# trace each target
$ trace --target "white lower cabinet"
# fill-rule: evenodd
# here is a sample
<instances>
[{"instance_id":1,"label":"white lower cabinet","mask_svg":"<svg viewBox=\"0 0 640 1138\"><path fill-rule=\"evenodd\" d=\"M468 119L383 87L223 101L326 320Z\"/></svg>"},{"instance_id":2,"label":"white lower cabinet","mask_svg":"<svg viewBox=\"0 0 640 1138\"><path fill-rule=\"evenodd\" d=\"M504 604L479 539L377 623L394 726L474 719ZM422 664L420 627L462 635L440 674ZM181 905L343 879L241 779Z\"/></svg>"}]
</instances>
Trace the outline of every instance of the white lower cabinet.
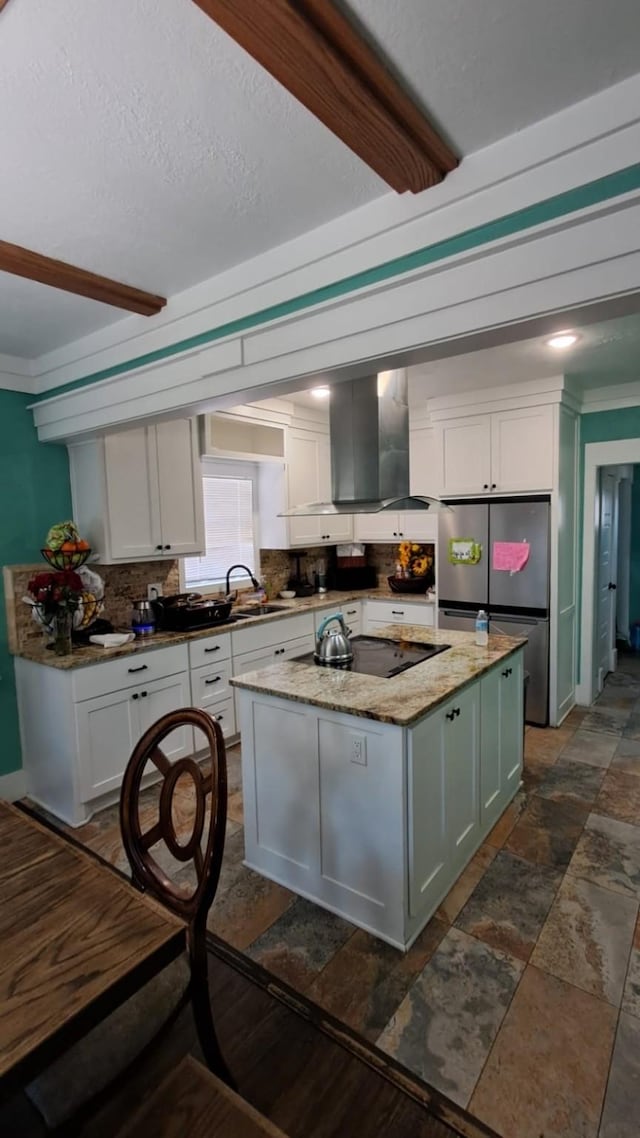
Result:
<instances>
[{"instance_id":1,"label":"white lower cabinet","mask_svg":"<svg viewBox=\"0 0 640 1138\"><path fill-rule=\"evenodd\" d=\"M400 948L407 949L448 892L519 787L522 755L522 651L516 652L408 729L237 688L241 729L247 863L261 873L328 908Z\"/></svg>"},{"instance_id":2,"label":"white lower cabinet","mask_svg":"<svg viewBox=\"0 0 640 1138\"><path fill-rule=\"evenodd\" d=\"M81 801L88 802L110 791L119 789L128 760L134 747L144 732L159 718L166 713L189 705L189 676L185 673L152 681L143 687L115 692L80 702L76 706L78 747L81 758L79 773ZM167 737L162 749L171 762L192 752L192 733L190 728L182 728Z\"/></svg>"}]
</instances>

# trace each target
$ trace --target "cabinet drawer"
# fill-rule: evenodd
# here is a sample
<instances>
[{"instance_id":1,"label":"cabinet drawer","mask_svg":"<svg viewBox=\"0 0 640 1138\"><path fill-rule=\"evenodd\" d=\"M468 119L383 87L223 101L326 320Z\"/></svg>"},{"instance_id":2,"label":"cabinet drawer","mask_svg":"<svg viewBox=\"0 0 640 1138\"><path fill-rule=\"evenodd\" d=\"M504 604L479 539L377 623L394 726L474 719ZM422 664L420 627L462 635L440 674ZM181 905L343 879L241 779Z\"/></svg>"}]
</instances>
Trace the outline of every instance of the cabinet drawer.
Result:
<instances>
[{"instance_id":1,"label":"cabinet drawer","mask_svg":"<svg viewBox=\"0 0 640 1138\"><path fill-rule=\"evenodd\" d=\"M232 649L234 660L237 655L255 651L272 646L282 646L293 640L304 636L308 638L308 647L311 647L314 631L313 616L311 612L290 617L275 617L261 625L236 629L231 633Z\"/></svg>"},{"instance_id":2,"label":"cabinet drawer","mask_svg":"<svg viewBox=\"0 0 640 1138\"><path fill-rule=\"evenodd\" d=\"M306 637L301 637L284 645L274 646L268 646L264 649L234 656L233 663L233 675L238 676L253 671L268 667L272 664L282 662L304 654L311 650L311 641Z\"/></svg>"},{"instance_id":3,"label":"cabinet drawer","mask_svg":"<svg viewBox=\"0 0 640 1138\"><path fill-rule=\"evenodd\" d=\"M366 614L367 626L372 622L413 624L428 627L434 627L434 606L425 602L419 603L400 600L396 601L366 601Z\"/></svg>"},{"instance_id":4,"label":"cabinet drawer","mask_svg":"<svg viewBox=\"0 0 640 1138\"><path fill-rule=\"evenodd\" d=\"M182 644L129 655L115 660L99 663L80 669L73 674L74 696L76 702L135 686L149 683L153 681L188 669L188 653L186 644Z\"/></svg>"},{"instance_id":5,"label":"cabinet drawer","mask_svg":"<svg viewBox=\"0 0 640 1138\"><path fill-rule=\"evenodd\" d=\"M189 660L191 669L208 665L216 665L222 661L231 660L231 634L227 632L189 642Z\"/></svg>"},{"instance_id":6,"label":"cabinet drawer","mask_svg":"<svg viewBox=\"0 0 640 1138\"><path fill-rule=\"evenodd\" d=\"M212 704L232 697L232 692L229 683L231 672L231 662L227 661L218 667L217 660L213 665L209 664L202 668L191 670L191 698L195 707L206 709Z\"/></svg>"},{"instance_id":7,"label":"cabinet drawer","mask_svg":"<svg viewBox=\"0 0 640 1138\"><path fill-rule=\"evenodd\" d=\"M233 696L230 693L228 698L220 701L206 708L211 717L217 720L221 726L223 735L225 739L231 738L237 734L236 726L235 711Z\"/></svg>"}]
</instances>

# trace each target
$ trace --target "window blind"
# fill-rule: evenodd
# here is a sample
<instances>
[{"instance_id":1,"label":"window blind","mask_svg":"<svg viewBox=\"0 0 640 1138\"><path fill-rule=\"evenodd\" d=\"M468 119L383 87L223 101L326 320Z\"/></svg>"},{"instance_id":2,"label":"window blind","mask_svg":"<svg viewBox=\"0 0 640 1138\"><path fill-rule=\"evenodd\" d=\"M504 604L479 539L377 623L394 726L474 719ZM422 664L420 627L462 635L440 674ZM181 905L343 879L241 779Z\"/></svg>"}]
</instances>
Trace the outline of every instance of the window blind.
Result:
<instances>
[{"instance_id":1,"label":"window blind","mask_svg":"<svg viewBox=\"0 0 640 1138\"><path fill-rule=\"evenodd\" d=\"M255 551L253 525L253 483L250 477L204 476L203 483L206 547L206 552L200 556L184 558L184 578L187 589L195 589L224 582L228 568L235 563L242 563L253 569L255 562ZM234 573L234 582L237 587L239 576Z\"/></svg>"}]
</instances>

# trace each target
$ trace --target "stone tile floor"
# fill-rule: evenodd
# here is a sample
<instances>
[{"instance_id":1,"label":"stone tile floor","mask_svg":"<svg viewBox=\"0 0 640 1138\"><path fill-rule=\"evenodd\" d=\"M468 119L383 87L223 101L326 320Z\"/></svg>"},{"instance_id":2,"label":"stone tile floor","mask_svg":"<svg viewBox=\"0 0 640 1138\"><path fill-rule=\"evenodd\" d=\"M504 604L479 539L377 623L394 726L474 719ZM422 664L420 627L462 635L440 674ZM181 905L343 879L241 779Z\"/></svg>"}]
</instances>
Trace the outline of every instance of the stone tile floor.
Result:
<instances>
[{"instance_id":1,"label":"stone tile floor","mask_svg":"<svg viewBox=\"0 0 640 1138\"><path fill-rule=\"evenodd\" d=\"M330 1012L507 1138L638 1138L640 1132L640 659L625 658L592 710L575 709L559 730L526 729L524 786L408 953L403 954L243 866L242 799L239 748L229 750L229 816L226 847L218 893L209 920L211 930ZM73 835L120 868L127 868L119 839L117 808L109 808ZM151 818L157 795L147 791ZM176 824L179 830L183 811L178 802ZM190 803L183 802L185 825Z\"/></svg>"}]
</instances>

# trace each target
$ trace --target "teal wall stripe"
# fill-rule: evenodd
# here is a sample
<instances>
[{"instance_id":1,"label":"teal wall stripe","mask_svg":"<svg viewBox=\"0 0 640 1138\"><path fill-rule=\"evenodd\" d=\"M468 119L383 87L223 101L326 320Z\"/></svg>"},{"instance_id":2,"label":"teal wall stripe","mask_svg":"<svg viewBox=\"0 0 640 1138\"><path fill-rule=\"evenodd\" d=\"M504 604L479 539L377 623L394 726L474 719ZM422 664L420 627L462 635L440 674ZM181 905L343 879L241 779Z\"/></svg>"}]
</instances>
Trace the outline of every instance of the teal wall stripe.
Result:
<instances>
[{"instance_id":1,"label":"teal wall stripe","mask_svg":"<svg viewBox=\"0 0 640 1138\"><path fill-rule=\"evenodd\" d=\"M640 162L624 169L548 198L488 223L470 228L457 235L392 259L370 269L362 271L198 334L52 389L40 396L37 402L104 380L239 333L325 302L339 298L357 290L384 282L398 276L587 208L640 188Z\"/></svg>"}]
</instances>

